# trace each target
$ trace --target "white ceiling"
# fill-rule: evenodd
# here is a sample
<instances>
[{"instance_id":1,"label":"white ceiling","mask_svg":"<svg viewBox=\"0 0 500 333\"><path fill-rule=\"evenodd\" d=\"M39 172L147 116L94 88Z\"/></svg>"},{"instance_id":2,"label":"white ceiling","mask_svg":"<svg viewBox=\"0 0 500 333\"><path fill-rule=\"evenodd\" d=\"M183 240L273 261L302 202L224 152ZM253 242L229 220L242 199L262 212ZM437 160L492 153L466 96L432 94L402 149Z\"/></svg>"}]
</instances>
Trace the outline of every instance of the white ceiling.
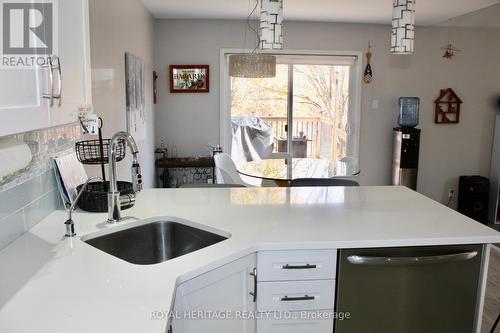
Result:
<instances>
[{"instance_id":1,"label":"white ceiling","mask_svg":"<svg viewBox=\"0 0 500 333\"><path fill-rule=\"evenodd\" d=\"M390 24L391 20L393 0L284 0L284 20L339 22ZM157 18L195 18L218 19L243 19L248 15L248 0L142 0L151 13ZM500 0L417 0L417 12L416 19L418 25L434 25L455 17L475 11L500 3Z\"/></svg>"},{"instance_id":2,"label":"white ceiling","mask_svg":"<svg viewBox=\"0 0 500 333\"><path fill-rule=\"evenodd\" d=\"M460 26L458 27L481 28L500 28L500 3L492 6L485 8L457 17L452 20L452 27ZM448 26L450 21L445 21L440 24L440 26Z\"/></svg>"}]
</instances>

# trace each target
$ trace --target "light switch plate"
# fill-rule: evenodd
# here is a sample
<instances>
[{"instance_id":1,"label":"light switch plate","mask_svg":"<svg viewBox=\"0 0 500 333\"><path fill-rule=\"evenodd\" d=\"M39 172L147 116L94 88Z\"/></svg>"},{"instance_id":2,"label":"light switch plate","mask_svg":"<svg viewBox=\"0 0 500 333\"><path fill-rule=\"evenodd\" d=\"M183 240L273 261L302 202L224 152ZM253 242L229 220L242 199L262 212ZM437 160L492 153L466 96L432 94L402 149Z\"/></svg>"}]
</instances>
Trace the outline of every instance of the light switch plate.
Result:
<instances>
[{"instance_id":1,"label":"light switch plate","mask_svg":"<svg viewBox=\"0 0 500 333\"><path fill-rule=\"evenodd\" d=\"M93 113L80 113L79 117L81 125L85 133L84 134L98 135L99 125L99 118L97 114Z\"/></svg>"}]
</instances>

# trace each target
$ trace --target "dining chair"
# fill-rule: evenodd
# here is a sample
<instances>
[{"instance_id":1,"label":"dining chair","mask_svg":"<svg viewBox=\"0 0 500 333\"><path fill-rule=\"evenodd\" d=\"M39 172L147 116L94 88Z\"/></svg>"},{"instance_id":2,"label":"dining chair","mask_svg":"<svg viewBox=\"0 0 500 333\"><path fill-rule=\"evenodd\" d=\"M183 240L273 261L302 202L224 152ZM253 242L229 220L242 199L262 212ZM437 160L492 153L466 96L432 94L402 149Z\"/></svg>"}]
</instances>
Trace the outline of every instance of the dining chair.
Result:
<instances>
[{"instance_id":1,"label":"dining chair","mask_svg":"<svg viewBox=\"0 0 500 333\"><path fill-rule=\"evenodd\" d=\"M235 164L231 157L226 153L215 154L214 158L216 169L216 176L217 184L234 184L246 186L252 186L244 182L238 172Z\"/></svg>"},{"instance_id":2,"label":"dining chair","mask_svg":"<svg viewBox=\"0 0 500 333\"><path fill-rule=\"evenodd\" d=\"M246 186L239 184L217 184L199 183L195 183L193 184L185 184L180 186L180 188L245 188Z\"/></svg>"},{"instance_id":3,"label":"dining chair","mask_svg":"<svg viewBox=\"0 0 500 333\"><path fill-rule=\"evenodd\" d=\"M295 179L290 182L290 187L325 187L336 186L353 187L360 186L358 182L352 180L335 178L303 178L301 179Z\"/></svg>"}]
</instances>

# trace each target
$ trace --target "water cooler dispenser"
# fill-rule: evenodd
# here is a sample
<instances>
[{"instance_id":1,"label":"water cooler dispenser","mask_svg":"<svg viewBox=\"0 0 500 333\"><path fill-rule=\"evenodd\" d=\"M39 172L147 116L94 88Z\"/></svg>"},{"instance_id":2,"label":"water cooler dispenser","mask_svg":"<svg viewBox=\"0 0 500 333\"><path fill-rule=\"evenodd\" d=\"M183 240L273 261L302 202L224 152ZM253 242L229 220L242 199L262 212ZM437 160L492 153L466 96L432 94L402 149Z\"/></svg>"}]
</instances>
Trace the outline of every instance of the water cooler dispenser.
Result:
<instances>
[{"instance_id":1,"label":"water cooler dispenser","mask_svg":"<svg viewBox=\"0 0 500 333\"><path fill-rule=\"evenodd\" d=\"M399 123L400 127L394 128L393 133L394 140L392 181L393 185L402 185L414 190L417 189L418 168L419 162L420 139L421 130L414 127L418 126L419 116L419 98L413 97L402 97L400 100L400 108Z\"/></svg>"}]
</instances>

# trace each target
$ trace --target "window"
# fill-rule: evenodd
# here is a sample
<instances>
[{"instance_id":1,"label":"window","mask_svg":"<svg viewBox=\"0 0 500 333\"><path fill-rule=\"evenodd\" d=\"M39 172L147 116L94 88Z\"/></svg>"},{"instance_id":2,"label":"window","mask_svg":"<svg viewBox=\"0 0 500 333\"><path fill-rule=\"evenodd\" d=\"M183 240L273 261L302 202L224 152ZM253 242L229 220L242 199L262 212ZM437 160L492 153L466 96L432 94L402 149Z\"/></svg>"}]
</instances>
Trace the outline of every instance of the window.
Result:
<instances>
[{"instance_id":1,"label":"window","mask_svg":"<svg viewBox=\"0 0 500 333\"><path fill-rule=\"evenodd\" d=\"M359 118L359 84L361 76L361 70L357 60L361 55L350 52L354 55L341 54L337 55L277 55L277 74L275 78L258 79L232 78L227 75L227 64L223 68L221 128L223 148L230 153L237 164L252 160L264 158L271 152L288 152L295 158L322 159L330 162L336 176L353 176L358 170ZM231 52L223 52L220 59L225 62Z\"/></svg>"}]
</instances>

